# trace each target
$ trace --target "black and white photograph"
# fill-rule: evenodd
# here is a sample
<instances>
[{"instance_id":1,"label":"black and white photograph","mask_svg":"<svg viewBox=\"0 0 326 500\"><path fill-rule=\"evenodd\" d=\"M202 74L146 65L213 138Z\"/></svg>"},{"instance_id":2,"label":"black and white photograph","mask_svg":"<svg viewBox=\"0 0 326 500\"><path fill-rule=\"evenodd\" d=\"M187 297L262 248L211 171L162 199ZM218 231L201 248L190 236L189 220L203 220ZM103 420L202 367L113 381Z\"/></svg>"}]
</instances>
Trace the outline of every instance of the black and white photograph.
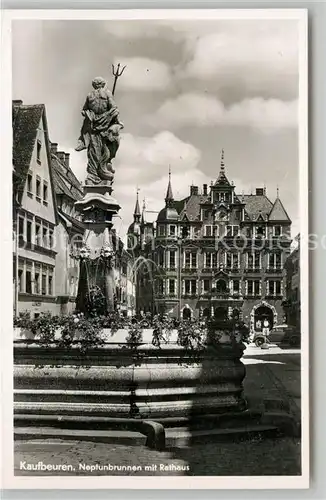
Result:
<instances>
[{"instance_id":1,"label":"black and white photograph","mask_svg":"<svg viewBox=\"0 0 326 500\"><path fill-rule=\"evenodd\" d=\"M12 421L9 426L13 448L12 481L15 487L74 488L152 487L215 488L303 488L308 486L308 268L307 250L307 63L306 10L235 10L139 12L67 11L30 11L28 16L12 14L8 28L10 71L8 94L11 117L7 126L12 198L12 264L12 285L8 286L8 312L12 326Z\"/></svg>"}]
</instances>

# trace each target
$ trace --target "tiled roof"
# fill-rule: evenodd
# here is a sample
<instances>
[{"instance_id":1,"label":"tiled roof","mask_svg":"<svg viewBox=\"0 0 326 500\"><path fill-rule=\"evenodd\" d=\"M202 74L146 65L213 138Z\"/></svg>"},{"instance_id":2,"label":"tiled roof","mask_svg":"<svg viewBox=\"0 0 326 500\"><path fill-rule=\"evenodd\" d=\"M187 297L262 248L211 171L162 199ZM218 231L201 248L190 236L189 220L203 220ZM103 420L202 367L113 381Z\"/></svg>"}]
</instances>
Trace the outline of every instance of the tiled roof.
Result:
<instances>
[{"instance_id":1,"label":"tiled roof","mask_svg":"<svg viewBox=\"0 0 326 500\"><path fill-rule=\"evenodd\" d=\"M21 198L30 164L33 151L36 139L38 126L43 115L45 108L43 104L29 105L19 105L14 103L12 116L13 120L13 163L18 181L15 186L18 192L20 198Z\"/></svg>"},{"instance_id":2,"label":"tiled roof","mask_svg":"<svg viewBox=\"0 0 326 500\"><path fill-rule=\"evenodd\" d=\"M278 198L274 204L268 199L266 195L238 195L235 198L235 202L242 203L245 205L245 211L249 220L256 221L260 216L265 220L284 221L291 222L285 210L283 205ZM200 204L210 201L208 196L193 194L181 200L176 200L173 202L173 206L177 211L179 215L179 220L183 220L184 214L191 221L199 220L200 214ZM159 220L163 220L165 217L165 209L161 209Z\"/></svg>"},{"instance_id":3,"label":"tiled roof","mask_svg":"<svg viewBox=\"0 0 326 500\"><path fill-rule=\"evenodd\" d=\"M269 216L269 220L276 222L281 222L285 221L290 222L290 219L280 199L276 197L276 199L273 206Z\"/></svg>"},{"instance_id":4,"label":"tiled roof","mask_svg":"<svg viewBox=\"0 0 326 500\"><path fill-rule=\"evenodd\" d=\"M200 215L200 204L204 197L200 195L196 195L194 194L190 196L189 196L186 201L183 209L181 212L180 216L186 215L189 220L192 221L199 219Z\"/></svg>"},{"instance_id":5,"label":"tiled roof","mask_svg":"<svg viewBox=\"0 0 326 500\"><path fill-rule=\"evenodd\" d=\"M244 200L245 205L245 209L248 215L251 220L256 220L260 213L265 219L267 215L268 216L273 206L272 202L268 199L266 195L243 195L241 198L239 195L239 198Z\"/></svg>"},{"instance_id":6,"label":"tiled roof","mask_svg":"<svg viewBox=\"0 0 326 500\"><path fill-rule=\"evenodd\" d=\"M77 179L70 168L65 165L61 163L56 155L52 154L51 156L51 160L53 176L55 191L57 195L65 195L71 199L76 201L82 198L83 194L81 183Z\"/></svg>"}]
</instances>

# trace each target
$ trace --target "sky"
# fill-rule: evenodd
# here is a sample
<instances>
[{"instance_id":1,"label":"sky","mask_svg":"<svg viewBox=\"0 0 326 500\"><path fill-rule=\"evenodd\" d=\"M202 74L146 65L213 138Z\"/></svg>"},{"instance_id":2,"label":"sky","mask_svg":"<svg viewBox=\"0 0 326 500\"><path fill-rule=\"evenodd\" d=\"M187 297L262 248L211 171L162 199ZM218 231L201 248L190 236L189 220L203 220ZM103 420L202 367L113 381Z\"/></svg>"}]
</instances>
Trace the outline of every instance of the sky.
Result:
<instances>
[{"instance_id":1,"label":"sky","mask_svg":"<svg viewBox=\"0 0 326 500\"><path fill-rule=\"evenodd\" d=\"M122 207L115 227L122 238L131 222L138 185L141 205L145 199L146 209L155 212L163 208L170 166L174 199L186 197L192 184L201 186L217 178L223 148L227 178L235 183L237 193L254 193L256 188L266 186L267 195L273 203L277 191L292 221L292 235L299 233L298 92L298 21L288 19L216 20L197 21L163 20L90 21L72 20L62 21L14 20L12 34L13 99L22 99L25 104L45 103L50 140L59 144L58 149L70 153L71 167L81 181L86 177L86 152L74 152L82 123L81 109L95 76L105 77L111 90L113 85L112 65L119 62L127 67L118 81L115 96L124 128L114 167L116 171L113 194Z\"/></svg>"}]
</instances>

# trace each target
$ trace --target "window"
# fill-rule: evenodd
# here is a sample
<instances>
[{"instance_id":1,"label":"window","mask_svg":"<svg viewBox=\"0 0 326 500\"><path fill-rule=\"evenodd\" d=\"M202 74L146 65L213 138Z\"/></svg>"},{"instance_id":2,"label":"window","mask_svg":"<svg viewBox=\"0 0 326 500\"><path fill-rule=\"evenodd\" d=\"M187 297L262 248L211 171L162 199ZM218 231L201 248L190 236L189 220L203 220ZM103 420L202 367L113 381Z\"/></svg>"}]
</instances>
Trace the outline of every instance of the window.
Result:
<instances>
[{"instance_id":1,"label":"window","mask_svg":"<svg viewBox=\"0 0 326 500\"><path fill-rule=\"evenodd\" d=\"M39 202L41 199L41 180L38 176L36 179L36 197Z\"/></svg>"},{"instance_id":2,"label":"window","mask_svg":"<svg viewBox=\"0 0 326 500\"><path fill-rule=\"evenodd\" d=\"M42 230L42 234L43 246L46 248L48 248L48 228L43 226Z\"/></svg>"},{"instance_id":3,"label":"window","mask_svg":"<svg viewBox=\"0 0 326 500\"><path fill-rule=\"evenodd\" d=\"M175 268L176 266L176 251L174 250L170 250L170 268Z\"/></svg>"},{"instance_id":4,"label":"window","mask_svg":"<svg viewBox=\"0 0 326 500\"><path fill-rule=\"evenodd\" d=\"M206 268L210 268L212 265L212 253L208 252L206 252L205 255L205 266Z\"/></svg>"},{"instance_id":5,"label":"window","mask_svg":"<svg viewBox=\"0 0 326 500\"><path fill-rule=\"evenodd\" d=\"M24 270L20 269L18 271L18 289L20 293L23 292L23 280L22 282L23 275L23 271Z\"/></svg>"},{"instance_id":6,"label":"window","mask_svg":"<svg viewBox=\"0 0 326 500\"><path fill-rule=\"evenodd\" d=\"M26 293L32 294L32 277L31 272L30 270L26 270L25 281L25 289Z\"/></svg>"},{"instance_id":7,"label":"window","mask_svg":"<svg viewBox=\"0 0 326 500\"><path fill-rule=\"evenodd\" d=\"M37 270L34 275L34 293L36 294L40 294L40 272L41 271Z\"/></svg>"},{"instance_id":8,"label":"window","mask_svg":"<svg viewBox=\"0 0 326 500\"><path fill-rule=\"evenodd\" d=\"M35 226L35 244L40 246L41 244L41 227L40 223L36 223Z\"/></svg>"},{"instance_id":9,"label":"window","mask_svg":"<svg viewBox=\"0 0 326 500\"><path fill-rule=\"evenodd\" d=\"M261 265L261 255L259 251L256 251L252 253L247 253L247 268L252 270L253 269L260 269Z\"/></svg>"},{"instance_id":10,"label":"window","mask_svg":"<svg viewBox=\"0 0 326 500\"><path fill-rule=\"evenodd\" d=\"M247 280L246 285L247 291L247 295L250 296L257 296L261 294L261 284L260 280Z\"/></svg>"},{"instance_id":11,"label":"window","mask_svg":"<svg viewBox=\"0 0 326 500\"><path fill-rule=\"evenodd\" d=\"M238 280L233 280L233 293L235 294L239 294L240 292L240 281Z\"/></svg>"},{"instance_id":12,"label":"window","mask_svg":"<svg viewBox=\"0 0 326 500\"><path fill-rule=\"evenodd\" d=\"M44 181L43 186L43 200L44 204L47 204L48 200L48 185L46 181Z\"/></svg>"},{"instance_id":13,"label":"window","mask_svg":"<svg viewBox=\"0 0 326 500\"><path fill-rule=\"evenodd\" d=\"M175 225L171 225L169 228L169 232L170 236L175 236L176 232L176 227Z\"/></svg>"},{"instance_id":14,"label":"window","mask_svg":"<svg viewBox=\"0 0 326 500\"><path fill-rule=\"evenodd\" d=\"M175 281L174 279L170 279L169 282L169 293L170 295L174 295L175 293Z\"/></svg>"},{"instance_id":15,"label":"window","mask_svg":"<svg viewBox=\"0 0 326 500\"><path fill-rule=\"evenodd\" d=\"M235 210L235 219L237 220L241 220L241 210Z\"/></svg>"},{"instance_id":16,"label":"window","mask_svg":"<svg viewBox=\"0 0 326 500\"><path fill-rule=\"evenodd\" d=\"M227 228L227 236L232 237L237 236L239 233L239 226L237 225L228 225Z\"/></svg>"},{"instance_id":17,"label":"window","mask_svg":"<svg viewBox=\"0 0 326 500\"><path fill-rule=\"evenodd\" d=\"M196 268L197 266L197 252L185 252L185 267L188 268Z\"/></svg>"},{"instance_id":18,"label":"window","mask_svg":"<svg viewBox=\"0 0 326 500\"><path fill-rule=\"evenodd\" d=\"M18 220L18 240L20 245L21 245L25 242L24 233L25 219L21 217L19 217Z\"/></svg>"},{"instance_id":19,"label":"window","mask_svg":"<svg viewBox=\"0 0 326 500\"><path fill-rule=\"evenodd\" d=\"M53 249L54 243L54 237L53 239L54 232L52 228L50 228L49 231L49 248ZM127 274L127 272L124 273Z\"/></svg>"},{"instance_id":20,"label":"window","mask_svg":"<svg viewBox=\"0 0 326 500\"><path fill-rule=\"evenodd\" d=\"M282 235L282 227L279 225L275 226L273 226L273 236L277 237Z\"/></svg>"},{"instance_id":21,"label":"window","mask_svg":"<svg viewBox=\"0 0 326 500\"><path fill-rule=\"evenodd\" d=\"M196 284L197 286L196 280L185 280L184 283L185 288L184 288L186 296L187 295L196 295Z\"/></svg>"},{"instance_id":22,"label":"window","mask_svg":"<svg viewBox=\"0 0 326 500\"><path fill-rule=\"evenodd\" d=\"M260 252L254 252L254 265L255 269L260 269Z\"/></svg>"},{"instance_id":23,"label":"window","mask_svg":"<svg viewBox=\"0 0 326 500\"><path fill-rule=\"evenodd\" d=\"M165 226L163 225L159 225L158 228L158 232L159 236L164 236L165 234Z\"/></svg>"},{"instance_id":24,"label":"window","mask_svg":"<svg viewBox=\"0 0 326 500\"><path fill-rule=\"evenodd\" d=\"M212 235L212 226L208 225L206 226L205 227L205 236L207 237L211 237Z\"/></svg>"},{"instance_id":25,"label":"window","mask_svg":"<svg viewBox=\"0 0 326 500\"><path fill-rule=\"evenodd\" d=\"M53 295L53 275L50 274L48 278L48 295Z\"/></svg>"},{"instance_id":26,"label":"window","mask_svg":"<svg viewBox=\"0 0 326 500\"><path fill-rule=\"evenodd\" d=\"M42 274L42 295L46 295L46 283L47 279L46 274Z\"/></svg>"},{"instance_id":27,"label":"window","mask_svg":"<svg viewBox=\"0 0 326 500\"><path fill-rule=\"evenodd\" d=\"M282 259L281 257L281 253L270 253L269 256L269 268L272 269L281 269L281 263Z\"/></svg>"},{"instance_id":28,"label":"window","mask_svg":"<svg viewBox=\"0 0 326 500\"><path fill-rule=\"evenodd\" d=\"M205 220L209 219L210 211L206 209L204 210L203 211L203 219Z\"/></svg>"},{"instance_id":29,"label":"window","mask_svg":"<svg viewBox=\"0 0 326 500\"><path fill-rule=\"evenodd\" d=\"M238 253L227 253L226 256L226 266L227 268L238 269L239 263L239 258Z\"/></svg>"},{"instance_id":30,"label":"window","mask_svg":"<svg viewBox=\"0 0 326 500\"><path fill-rule=\"evenodd\" d=\"M280 296L282 293L281 280L269 280L268 283L268 295L273 296Z\"/></svg>"},{"instance_id":31,"label":"window","mask_svg":"<svg viewBox=\"0 0 326 500\"><path fill-rule=\"evenodd\" d=\"M159 250L158 257L158 264L159 266L164 267L164 252L163 250Z\"/></svg>"},{"instance_id":32,"label":"window","mask_svg":"<svg viewBox=\"0 0 326 500\"><path fill-rule=\"evenodd\" d=\"M265 226L256 226L255 231L256 237L265 237L266 235L266 230Z\"/></svg>"},{"instance_id":33,"label":"window","mask_svg":"<svg viewBox=\"0 0 326 500\"><path fill-rule=\"evenodd\" d=\"M31 243L32 241L32 222L28 220L27 221L27 232L26 236L27 240L27 243Z\"/></svg>"},{"instance_id":34,"label":"window","mask_svg":"<svg viewBox=\"0 0 326 500\"><path fill-rule=\"evenodd\" d=\"M32 185L33 177L31 173L28 173L27 178L27 190L28 194L32 194Z\"/></svg>"},{"instance_id":35,"label":"window","mask_svg":"<svg viewBox=\"0 0 326 500\"><path fill-rule=\"evenodd\" d=\"M190 228L186 226L183 226L181 231L182 237L182 238L186 238L190 237Z\"/></svg>"},{"instance_id":36,"label":"window","mask_svg":"<svg viewBox=\"0 0 326 500\"><path fill-rule=\"evenodd\" d=\"M163 281L164 280L160 279L156 281L157 289L157 293L162 295L164 292L164 286Z\"/></svg>"},{"instance_id":37,"label":"window","mask_svg":"<svg viewBox=\"0 0 326 500\"><path fill-rule=\"evenodd\" d=\"M40 165L41 161L41 153L42 145L40 140L37 140L37 161Z\"/></svg>"},{"instance_id":38,"label":"window","mask_svg":"<svg viewBox=\"0 0 326 500\"><path fill-rule=\"evenodd\" d=\"M206 280L203 280L203 291L205 292L209 292L210 290L210 281L208 279L204 279Z\"/></svg>"}]
</instances>

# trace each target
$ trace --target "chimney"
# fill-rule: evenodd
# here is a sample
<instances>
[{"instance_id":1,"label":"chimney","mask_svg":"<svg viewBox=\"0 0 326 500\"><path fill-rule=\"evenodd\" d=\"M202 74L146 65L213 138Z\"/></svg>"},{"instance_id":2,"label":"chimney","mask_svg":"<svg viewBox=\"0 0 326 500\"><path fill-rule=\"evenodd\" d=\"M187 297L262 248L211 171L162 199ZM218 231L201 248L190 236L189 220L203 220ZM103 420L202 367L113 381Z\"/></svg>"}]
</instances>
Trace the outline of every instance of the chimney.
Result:
<instances>
[{"instance_id":1,"label":"chimney","mask_svg":"<svg viewBox=\"0 0 326 500\"><path fill-rule=\"evenodd\" d=\"M68 170L70 166L70 155L69 153L65 153L65 165Z\"/></svg>"},{"instance_id":2,"label":"chimney","mask_svg":"<svg viewBox=\"0 0 326 500\"><path fill-rule=\"evenodd\" d=\"M55 154L57 154L57 158L58 157L60 162L64 165L65 165L65 153L61 151L59 151Z\"/></svg>"},{"instance_id":3,"label":"chimney","mask_svg":"<svg viewBox=\"0 0 326 500\"><path fill-rule=\"evenodd\" d=\"M57 153L57 151L58 143L52 143L51 141L50 146L50 150L52 154L56 155Z\"/></svg>"},{"instance_id":4,"label":"chimney","mask_svg":"<svg viewBox=\"0 0 326 500\"><path fill-rule=\"evenodd\" d=\"M264 188L256 188L256 196L263 196L264 194Z\"/></svg>"},{"instance_id":5,"label":"chimney","mask_svg":"<svg viewBox=\"0 0 326 500\"><path fill-rule=\"evenodd\" d=\"M19 106L23 104L23 101L21 100L14 100L12 101L13 105Z\"/></svg>"},{"instance_id":6,"label":"chimney","mask_svg":"<svg viewBox=\"0 0 326 500\"><path fill-rule=\"evenodd\" d=\"M203 184L203 195L207 196L206 195L208 194L207 189L207 184Z\"/></svg>"},{"instance_id":7,"label":"chimney","mask_svg":"<svg viewBox=\"0 0 326 500\"><path fill-rule=\"evenodd\" d=\"M191 187L190 185L190 195L198 195L198 186L196 186L192 185Z\"/></svg>"}]
</instances>

